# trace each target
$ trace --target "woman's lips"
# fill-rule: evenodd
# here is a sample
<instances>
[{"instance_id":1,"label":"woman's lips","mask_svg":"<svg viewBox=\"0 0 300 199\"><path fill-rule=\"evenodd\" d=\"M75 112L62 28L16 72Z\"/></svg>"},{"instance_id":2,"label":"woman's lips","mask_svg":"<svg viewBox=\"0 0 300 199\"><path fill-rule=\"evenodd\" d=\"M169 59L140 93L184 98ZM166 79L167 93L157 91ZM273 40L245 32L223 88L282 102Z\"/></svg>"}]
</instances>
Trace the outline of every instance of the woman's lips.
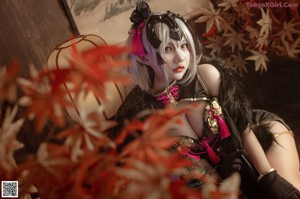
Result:
<instances>
[{"instance_id":1,"label":"woman's lips","mask_svg":"<svg viewBox=\"0 0 300 199\"><path fill-rule=\"evenodd\" d=\"M183 66L178 66L177 68L173 69L174 72L179 73L183 71L184 71L185 67Z\"/></svg>"}]
</instances>

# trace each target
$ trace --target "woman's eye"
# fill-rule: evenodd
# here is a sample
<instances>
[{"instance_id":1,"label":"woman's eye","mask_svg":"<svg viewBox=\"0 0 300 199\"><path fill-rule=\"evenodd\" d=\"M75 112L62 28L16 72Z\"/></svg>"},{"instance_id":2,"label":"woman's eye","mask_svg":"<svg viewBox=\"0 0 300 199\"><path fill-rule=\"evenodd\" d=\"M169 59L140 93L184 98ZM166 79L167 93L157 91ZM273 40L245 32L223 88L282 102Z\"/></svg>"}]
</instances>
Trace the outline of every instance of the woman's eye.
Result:
<instances>
[{"instance_id":1,"label":"woman's eye","mask_svg":"<svg viewBox=\"0 0 300 199\"><path fill-rule=\"evenodd\" d=\"M188 44L186 43L184 44L182 44L181 47L183 49L188 49Z\"/></svg>"},{"instance_id":2,"label":"woman's eye","mask_svg":"<svg viewBox=\"0 0 300 199\"><path fill-rule=\"evenodd\" d=\"M169 52L172 51L172 48L168 46L166 47L165 48L165 52Z\"/></svg>"}]
</instances>

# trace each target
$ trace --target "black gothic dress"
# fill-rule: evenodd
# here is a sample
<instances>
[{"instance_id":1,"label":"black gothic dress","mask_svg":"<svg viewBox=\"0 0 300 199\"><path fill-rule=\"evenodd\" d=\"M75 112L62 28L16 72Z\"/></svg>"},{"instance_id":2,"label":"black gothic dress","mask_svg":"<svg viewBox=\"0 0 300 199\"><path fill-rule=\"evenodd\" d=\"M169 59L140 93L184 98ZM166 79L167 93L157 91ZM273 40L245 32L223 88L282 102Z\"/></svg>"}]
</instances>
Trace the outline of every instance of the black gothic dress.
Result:
<instances>
[{"instance_id":1,"label":"black gothic dress","mask_svg":"<svg viewBox=\"0 0 300 199\"><path fill-rule=\"evenodd\" d=\"M272 119L282 122L286 125L283 120L274 114L261 110L252 110L245 96L242 91L241 85L237 76L229 71L217 65L214 66L220 71L221 77L220 92L218 98L210 95L202 81L200 74L196 75L192 82L187 85L173 84L179 89L176 98L176 102L187 101L205 101L207 104L205 110L203 136L197 140L183 135L178 143L178 149L183 146L189 148L188 153L185 150L185 155L194 158L204 159L208 161L213 168L224 178L228 177L232 172L237 171L241 174L241 186L244 198L265 198L264 193L257 184L257 180L258 174L247 158L245 151L243 149L240 134L246 129L248 125L254 123L256 124L263 120ZM128 95L116 114L114 119L120 124L111 130L111 135L114 139L122 127L125 119L133 119L140 111L148 110L163 109L165 105L157 96L153 96L142 90L137 85ZM272 136L267 136L259 140L266 151L271 145L274 140ZM133 137L128 137L124 144L125 145L133 139Z\"/></svg>"}]
</instances>

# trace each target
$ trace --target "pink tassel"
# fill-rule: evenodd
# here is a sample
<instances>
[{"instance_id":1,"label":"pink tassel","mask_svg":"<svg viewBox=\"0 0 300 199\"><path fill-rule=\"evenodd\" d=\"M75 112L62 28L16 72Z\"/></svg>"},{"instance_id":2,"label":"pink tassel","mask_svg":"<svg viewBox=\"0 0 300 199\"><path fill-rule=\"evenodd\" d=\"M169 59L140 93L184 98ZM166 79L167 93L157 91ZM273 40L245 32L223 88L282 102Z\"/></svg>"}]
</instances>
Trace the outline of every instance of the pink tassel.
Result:
<instances>
[{"instance_id":1,"label":"pink tassel","mask_svg":"<svg viewBox=\"0 0 300 199\"><path fill-rule=\"evenodd\" d=\"M207 143L206 150L207 152L211 161L213 164L217 164L220 160L219 156L216 155L216 154L208 144Z\"/></svg>"},{"instance_id":2,"label":"pink tassel","mask_svg":"<svg viewBox=\"0 0 300 199\"><path fill-rule=\"evenodd\" d=\"M139 56L145 56L146 53L145 52L142 41L142 30L144 27L145 23L141 23L138 28L137 27L134 31L133 29L132 47L131 53L136 55Z\"/></svg>"},{"instance_id":3,"label":"pink tassel","mask_svg":"<svg viewBox=\"0 0 300 199\"><path fill-rule=\"evenodd\" d=\"M200 146L203 147L205 147L207 153L210 159L213 164L217 164L220 160L220 158L213 150L209 145L209 140L211 139L207 138L203 138L203 141L200 142Z\"/></svg>"},{"instance_id":4,"label":"pink tassel","mask_svg":"<svg viewBox=\"0 0 300 199\"><path fill-rule=\"evenodd\" d=\"M218 121L220 131L221 139L224 139L230 136L230 132L226 124L220 115L216 115L216 117Z\"/></svg>"}]
</instances>

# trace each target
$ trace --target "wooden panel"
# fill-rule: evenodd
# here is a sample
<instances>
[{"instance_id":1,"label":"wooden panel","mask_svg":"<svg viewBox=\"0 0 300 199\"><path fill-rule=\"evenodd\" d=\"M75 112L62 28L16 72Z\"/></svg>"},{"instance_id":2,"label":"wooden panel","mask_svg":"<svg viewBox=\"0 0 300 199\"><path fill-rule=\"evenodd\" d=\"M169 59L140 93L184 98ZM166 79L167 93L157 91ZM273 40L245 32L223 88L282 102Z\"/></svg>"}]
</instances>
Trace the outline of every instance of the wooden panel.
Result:
<instances>
[{"instance_id":1,"label":"wooden panel","mask_svg":"<svg viewBox=\"0 0 300 199\"><path fill-rule=\"evenodd\" d=\"M38 68L45 64L48 54L60 43L71 37L72 33L69 27L69 23L59 0L1 0L0 5L0 63L6 64L12 60L10 59L17 58L22 63L22 73L27 75L27 67L28 63L34 63Z\"/></svg>"},{"instance_id":2,"label":"wooden panel","mask_svg":"<svg viewBox=\"0 0 300 199\"><path fill-rule=\"evenodd\" d=\"M18 59L22 67L22 76L25 77L28 75L28 64L33 63L36 67L40 67L46 64L47 57L54 48L64 41L70 38L72 34L69 23L62 6L60 0L0 0L0 62L1 66L6 65L13 59ZM35 135L32 122L26 122L20 133L19 132L18 137L26 146L17 154L30 153L35 152L40 142L44 139L45 135Z\"/></svg>"}]
</instances>

